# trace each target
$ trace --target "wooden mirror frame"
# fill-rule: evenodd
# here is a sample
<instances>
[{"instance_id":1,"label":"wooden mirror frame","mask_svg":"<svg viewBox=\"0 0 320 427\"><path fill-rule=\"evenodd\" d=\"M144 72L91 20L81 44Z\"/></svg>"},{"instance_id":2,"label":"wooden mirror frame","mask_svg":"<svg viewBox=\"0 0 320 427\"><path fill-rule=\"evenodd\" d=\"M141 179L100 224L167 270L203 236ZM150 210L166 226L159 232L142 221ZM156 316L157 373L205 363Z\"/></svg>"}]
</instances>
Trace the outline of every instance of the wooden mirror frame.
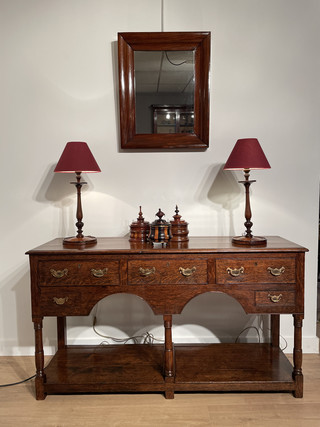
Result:
<instances>
[{"instance_id":1,"label":"wooden mirror frame","mask_svg":"<svg viewBox=\"0 0 320 427\"><path fill-rule=\"evenodd\" d=\"M121 149L206 149L209 145L209 78L210 56L210 46L211 32L127 32L118 34L119 97L120 104ZM190 134L177 133L171 134L136 134L135 85L134 51L176 51L191 50L195 52L195 81L194 104L194 132Z\"/></svg>"}]
</instances>

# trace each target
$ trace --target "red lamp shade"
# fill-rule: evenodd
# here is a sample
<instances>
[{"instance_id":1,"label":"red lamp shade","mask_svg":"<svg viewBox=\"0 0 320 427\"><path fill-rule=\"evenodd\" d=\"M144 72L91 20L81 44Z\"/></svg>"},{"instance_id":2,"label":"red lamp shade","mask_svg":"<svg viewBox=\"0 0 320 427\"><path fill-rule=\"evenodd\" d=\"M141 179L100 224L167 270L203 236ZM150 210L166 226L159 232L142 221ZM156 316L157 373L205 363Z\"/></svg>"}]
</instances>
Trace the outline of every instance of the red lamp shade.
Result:
<instances>
[{"instance_id":1,"label":"red lamp shade","mask_svg":"<svg viewBox=\"0 0 320 427\"><path fill-rule=\"evenodd\" d=\"M267 169L271 167L257 139L255 138L246 138L244 139L239 139L236 143L223 169L232 170Z\"/></svg>"},{"instance_id":2,"label":"red lamp shade","mask_svg":"<svg viewBox=\"0 0 320 427\"><path fill-rule=\"evenodd\" d=\"M54 172L63 173L81 172L88 173L92 173L101 172L101 171L86 142L68 142L55 168Z\"/></svg>"}]
</instances>

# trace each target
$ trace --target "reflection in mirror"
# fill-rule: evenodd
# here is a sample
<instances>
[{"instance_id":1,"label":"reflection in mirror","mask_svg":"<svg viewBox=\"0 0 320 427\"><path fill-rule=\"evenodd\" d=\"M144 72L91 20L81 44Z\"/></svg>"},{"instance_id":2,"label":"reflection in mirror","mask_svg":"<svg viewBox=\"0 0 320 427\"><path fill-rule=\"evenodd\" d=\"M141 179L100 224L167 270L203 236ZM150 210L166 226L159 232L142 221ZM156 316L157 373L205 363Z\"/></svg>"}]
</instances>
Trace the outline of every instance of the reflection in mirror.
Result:
<instances>
[{"instance_id":1,"label":"reflection in mirror","mask_svg":"<svg viewBox=\"0 0 320 427\"><path fill-rule=\"evenodd\" d=\"M139 134L166 133L193 133L194 103L194 87L195 74L194 51L134 51L135 75L136 131Z\"/></svg>"}]
</instances>

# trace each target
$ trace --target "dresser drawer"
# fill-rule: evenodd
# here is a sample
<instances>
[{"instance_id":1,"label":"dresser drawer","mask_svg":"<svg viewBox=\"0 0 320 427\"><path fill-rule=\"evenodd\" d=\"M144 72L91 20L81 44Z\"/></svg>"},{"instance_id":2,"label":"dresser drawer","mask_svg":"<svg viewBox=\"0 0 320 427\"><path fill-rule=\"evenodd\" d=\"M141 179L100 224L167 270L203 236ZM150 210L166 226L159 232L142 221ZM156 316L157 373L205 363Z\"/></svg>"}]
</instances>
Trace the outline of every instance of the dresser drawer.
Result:
<instances>
[{"instance_id":1,"label":"dresser drawer","mask_svg":"<svg viewBox=\"0 0 320 427\"><path fill-rule=\"evenodd\" d=\"M291 257L270 257L266 258L253 258L249 259L231 258L222 258L216 260L216 280L217 284L239 283L295 283L296 273L296 267L295 258Z\"/></svg>"},{"instance_id":2,"label":"dresser drawer","mask_svg":"<svg viewBox=\"0 0 320 427\"><path fill-rule=\"evenodd\" d=\"M133 260L128 262L128 285L147 284L208 284L207 271L207 260L191 259L183 259L181 260L152 260L148 261L138 260Z\"/></svg>"},{"instance_id":3,"label":"dresser drawer","mask_svg":"<svg viewBox=\"0 0 320 427\"><path fill-rule=\"evenodd\" d=\"M80 260L74 260L70 261L66 260L39 261L39 282L40 286L58 286L71 285L75 286L88 285L119 285L120 281L120 274L119 261L104 260L100 258L97 260L90 260L86 261Z\"/></svg>"},{"instance_id":4,"label":"dresser drawer","mask_svg":"<svg viewBox=\"0 0 320 427\"><path fill-rule=\"evenodd\" d=\"M60 287L52 288L41 288L39 300L39 304L40 310L42 315L53 316L63 316L84 314L87 310L86 311L88 297L85 292L81 292L86 288L83 288L79 291L68 289L64 289Z\"/></svg>"},{"instance_id":5,"label":"dresser drawer","mask_svg":"<svg viewBox=\"0 0 320 427\"><path fill-rule=\"evenodd\" d=\"M286 307L295 307L295 291L284 291L280 289L275 290L265 291L255 291L255 298L256 306L261 307L277 307L281 308Z\"/></svg>"}]
</instances>

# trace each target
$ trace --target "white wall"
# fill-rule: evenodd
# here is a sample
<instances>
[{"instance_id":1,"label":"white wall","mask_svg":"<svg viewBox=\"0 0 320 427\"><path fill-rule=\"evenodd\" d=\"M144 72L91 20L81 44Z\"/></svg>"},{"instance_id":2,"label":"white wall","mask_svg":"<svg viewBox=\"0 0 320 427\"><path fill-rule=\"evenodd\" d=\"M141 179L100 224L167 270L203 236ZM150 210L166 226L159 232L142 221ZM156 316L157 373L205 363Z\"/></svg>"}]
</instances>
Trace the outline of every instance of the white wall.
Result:
<instances>
[{"instance_id":1,"label":"white wall","mask_svg":"<svg viewBox=\"0 0 320 427\"><path fill-rule=\"evenodd\" d=\"M58 236L73 235L75 230L75 191L68 175L53 174L53 169L66 143L71 140L87 141L102 170L102 174L86 175L88 185L83 194L85 233L99 236L125 236L141 204L146 218L151 221L160 206L170 219L177 203L184 218L189 222L191 235L231 235L243 232L244 206L243 189L236 183L239 176L221 170L238 137L258 137L273 169L253 172L252 178L257 180L252 189L253 230L256 235L279 235L309 248L306 258L306 308L303 345L306 352L317 352L316 322L317 252L319 188L319 75L320 2L314 0L164 0L162 22L160 0L10 0L0 0L1 86L1 201L0 278L1 311L0 318L0 354L33 354L33 328L31 320L28 260L25 251ZM212 37L210 89L210 148L205 152L159 153L119 152L116 38L120 31L160 31L162 23L164 31L211 31ZM207 341L232 340L247 326L260 324L264 319L246 316L235 301L225 295L211 294L192 301L180 318L175 318L174 341ZM135 297L118 295L100 302L95 309L99 332L120 337L151 331L158 338L162 337L161 317L154 316L147 305ZM70 342L99 342L103 339L92 332L92 317L68 319ZM47 351L52 351L55 344L55 321L50 318L45 320L44 340ZM284 316L281 333L288 342L288 351L292 350L292 316ZM248 339L256 340L255 330L250 329Z\"/></svg>"}]
</instances>

